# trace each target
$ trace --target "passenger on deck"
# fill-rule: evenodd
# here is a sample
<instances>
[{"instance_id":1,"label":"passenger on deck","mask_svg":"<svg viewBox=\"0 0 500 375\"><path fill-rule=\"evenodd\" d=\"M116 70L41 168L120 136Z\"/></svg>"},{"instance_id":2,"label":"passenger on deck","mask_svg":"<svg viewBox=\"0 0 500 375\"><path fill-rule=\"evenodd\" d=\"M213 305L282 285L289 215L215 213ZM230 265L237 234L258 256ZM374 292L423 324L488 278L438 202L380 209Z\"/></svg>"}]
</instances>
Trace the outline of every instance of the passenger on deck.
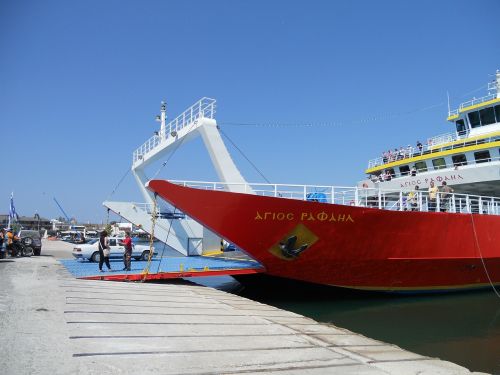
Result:
<instances>
[{"instance_id":1,"label":"passenger on deck","mask_svg":"<svg viewBox=\"0 0 500 375\"><path fill-rule=\"evenodd\" d=\"M439 187L435 186L434 181L431 181L430 184L428 192L429 194L429 200L428 207L429 211L435 211L436 209L436 199L438 192L438 188Z\"/></svg>"},{"instance_id":2,"label":"passenger on deck","mask_svg":"<svg viewBox=\"0 0 500 375\"><path fill-rule=\"evenodd\" d=\"M451 207L450 208L450 203L451 195L454 191L454 189L447 185L446 181L443 181L442 186L440 190L440 196L441 200L440 209L442 212L449 211Z\"/></svg>"},{"instance_id":3,"label":"passenger on deck","mask_svg":"<svg viewBox=\"0 0 500 375\"><path fill-rule=\"evenodd\" d=\"M396 156L394 152L391 150L388 151L389 155L389 160L390 162L394 161Z\"/></svg>"},{"instance_id":4,"label":"passenger on deck","mask_svg":"<svg viewBox=\"0 0 500 375\"><path fill-rule=\"evenodd\" d=\"M419 152L422 153L423 149L423 146L421 142L419 141L417 141L417 145L416 143L418 150L419 148Z\"/></svg>"},{"instance_id":5,"label":"passenger on deck","mask_svg":"<svg viewBox=\"0 0 500 375\"><path fill-rule=\"evenodd\" d=\"M383 164L387 163L389 156L388 152L384 151L382 154Z\"/></svg>"},{"instance_id":6,"label":"passenger on deck","mask_svg":"<svg viewBox=\"0 0 500 375\"><path fill-rule=\"evenodd\" d=\"M412 157L412 148L409 144L406 149L406 157L408 158Z\"/></svg>"},{"instance_id":7,"label":"passenger on deck","mask_svg":"<svg viewBox=\"0 0 500 375\"><path fill-rule=\"evenodd\" d=\"M413 211L418 211L418 195L419 185L415 186L415 190L410 192L408 195L408 201L410 205L410 210Z\"/></svg>"}]
</instances>

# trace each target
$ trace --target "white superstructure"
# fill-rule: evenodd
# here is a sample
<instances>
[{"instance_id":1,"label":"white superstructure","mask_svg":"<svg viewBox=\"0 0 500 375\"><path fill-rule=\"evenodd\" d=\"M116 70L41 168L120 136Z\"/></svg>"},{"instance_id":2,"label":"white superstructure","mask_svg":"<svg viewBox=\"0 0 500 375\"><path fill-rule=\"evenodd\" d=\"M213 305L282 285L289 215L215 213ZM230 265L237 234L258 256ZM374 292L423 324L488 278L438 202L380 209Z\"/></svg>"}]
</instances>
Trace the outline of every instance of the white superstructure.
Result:
<instances>
[{"instance_id":1,"label":"white superstructure","mask_svg":"<svg viewBox=\"0 0 500 375\"><path fill-rule=\"evenodd\" d=\"M496 71L495 80L488 85L488 95L461 103L457 109L448 111L448 121L455 123L456 131L432 137L417 146L411 146L384 152L381 157L370 160L366 172L369 178L358 183L359 187L412 190L417 186L421 189L427 189L431 181L440 186L444 182L453 187L456 192L494 196L500 196L500 71Z\"/></svg>"},{"instance_id":2,"label":"white superstructure","mask_svg":"<svg viewBox=\"0 0 500 375\"><path fill-rule=\"evenodd\" d=\"M148 166L155 162L161 161L168 153L172 152L183 143L196 137L201 136L221 182L231 183L231 191L238 192L245 180L237 168L225 146L218 129L215 118L216 108L216 100L204 97L167 124L166 119L166 103L162 101L160 114L157 118L160 123L160 129L149 139L133 152L132 171L141 192L147 203L143 204L130 202L115 202L107 201L102 203L114 212L140 227L148 233L152 233L152 224L151 217L153 201L153 195L144 187L148 179L145 171ZM188 218L164 218L161 212L157 217L154 232L155 237L185 255L198 255L220 249L220 239L196 222Z\"/></svg>"}]
</instances>

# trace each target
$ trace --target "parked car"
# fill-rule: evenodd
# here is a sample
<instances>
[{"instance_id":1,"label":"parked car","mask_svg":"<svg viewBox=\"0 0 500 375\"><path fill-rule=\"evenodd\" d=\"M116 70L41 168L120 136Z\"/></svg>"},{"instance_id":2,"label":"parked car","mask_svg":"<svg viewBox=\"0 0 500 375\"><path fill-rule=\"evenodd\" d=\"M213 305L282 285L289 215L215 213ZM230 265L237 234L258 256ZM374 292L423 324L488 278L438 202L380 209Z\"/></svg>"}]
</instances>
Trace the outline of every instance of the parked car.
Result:
<instances>
[{"instance_id":1,"label":"parked car","mask_svg":"<svg viewBox=\"0 0 500 375\"><path fill-rule=\"evenodd\" d=\"M23 229L19 232L18 236L26 247L31 247L33 250L33 254L37 256L41 255L41 250L42 246L40 233L38 231L34 230L25 230Z\"/></svg>"},{"instance_id":2,"label":"parked car","mask_svg":"<svg viewBox=\"0 0 500 375\"><path fill-rule=\"evenodd\" d=\"M86 259L92 262L98 262L100 258L98 247L99 239L91 239L88 243L75 246L72 253L75 258L80 259ZM109 238L110 252L110 259L122 258L125 249L122 243L123 238L111 237ZM132 249L132 257L136 260L147 260L149 256L149 246L145 245L133 244ZM153 246L153 256L158 255Z\"/></svg>"}]
</instances>

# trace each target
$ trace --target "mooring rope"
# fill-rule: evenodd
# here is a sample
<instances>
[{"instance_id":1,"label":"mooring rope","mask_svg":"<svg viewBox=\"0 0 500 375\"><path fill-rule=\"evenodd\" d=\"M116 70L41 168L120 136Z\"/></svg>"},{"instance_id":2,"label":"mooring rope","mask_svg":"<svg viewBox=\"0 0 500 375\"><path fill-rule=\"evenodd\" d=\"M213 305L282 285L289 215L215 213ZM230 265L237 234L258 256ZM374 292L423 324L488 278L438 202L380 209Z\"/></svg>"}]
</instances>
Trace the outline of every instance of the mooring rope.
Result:
<instances>
[{"instance_id":1,"label":"mooring rope","mask_svg":"<svg viewBox=\"0 0 500 375\"><path fill-rule=\"evenodd\" d=\"M493 290L499 299L500 295L492 281L486 266L479 244L477 235L474 220L472 212L470 215L471 217L472 226L477 249L479 253L482 265L489 282Z\"/></svg>"},{"instance_id":2,"label":"mooring rope","mask_svg":"<svg viewBox=\"0 0 500 375\"><path fill-rule=\"evenodd\" d=\"M167 242L169 237L173 222L174 218L172 216L172 220L171 218L170 223L167 234L162 251L162 252L159 263L157 268L157 272L155 273L159 273L161 264L163 259L164 252L167 245ZM174 207L174 210L173 215L175 215L176 207Z\"/></svg>"},{"instance_id":3,"label":"mooring rope","mask_svg":"<svg viewBox=\"0 0 500 375\"><path fill-rule=\"evenodd\" d=\"M153 251L154 236L154 232L156 220L157 212L157 195L155 192L154 196L153 203L152 217L151 218L152 226L150 235L149 246L149 252L147 264L142 273L143 277L141 281L144 282L149 274L149 270L153 256L154 250Z\"/></svg>"}]
</instances>

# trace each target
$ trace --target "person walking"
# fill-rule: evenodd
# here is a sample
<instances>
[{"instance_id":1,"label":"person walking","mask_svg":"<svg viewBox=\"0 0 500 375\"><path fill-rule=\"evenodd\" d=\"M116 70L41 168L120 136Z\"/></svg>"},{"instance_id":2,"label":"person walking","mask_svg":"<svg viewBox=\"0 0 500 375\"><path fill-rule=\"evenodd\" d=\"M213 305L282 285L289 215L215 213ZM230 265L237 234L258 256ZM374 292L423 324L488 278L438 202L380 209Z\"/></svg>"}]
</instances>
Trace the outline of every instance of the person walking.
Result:
<instances>
[{"instance_id":1,"label":"person walking","mask_svg":"<svg viewBox=\"0 0 500 375\"><path fill-rule=\"evenodd\" d=\"M129 232L126 232L125 239L123 240L123 244L125 249L123 257L124 266L123 270L130 271L131 269L132 246L132 241Z\"/></svg>"},{"instance_id":2,"label":"person walking","mask_svg":"<svg viewBox=\"0 0 500 375\"><path fill-rule=\"evenodd\" d=\"M100 235L99 242L98 240L99 260L99 270L100 272L104 272L102 268L104 261L109 271L111 268L109 260L109 254L110 250L109 245L109 240L108 235L106 230L103 230Z\"/></svg>"}]
</instances>

